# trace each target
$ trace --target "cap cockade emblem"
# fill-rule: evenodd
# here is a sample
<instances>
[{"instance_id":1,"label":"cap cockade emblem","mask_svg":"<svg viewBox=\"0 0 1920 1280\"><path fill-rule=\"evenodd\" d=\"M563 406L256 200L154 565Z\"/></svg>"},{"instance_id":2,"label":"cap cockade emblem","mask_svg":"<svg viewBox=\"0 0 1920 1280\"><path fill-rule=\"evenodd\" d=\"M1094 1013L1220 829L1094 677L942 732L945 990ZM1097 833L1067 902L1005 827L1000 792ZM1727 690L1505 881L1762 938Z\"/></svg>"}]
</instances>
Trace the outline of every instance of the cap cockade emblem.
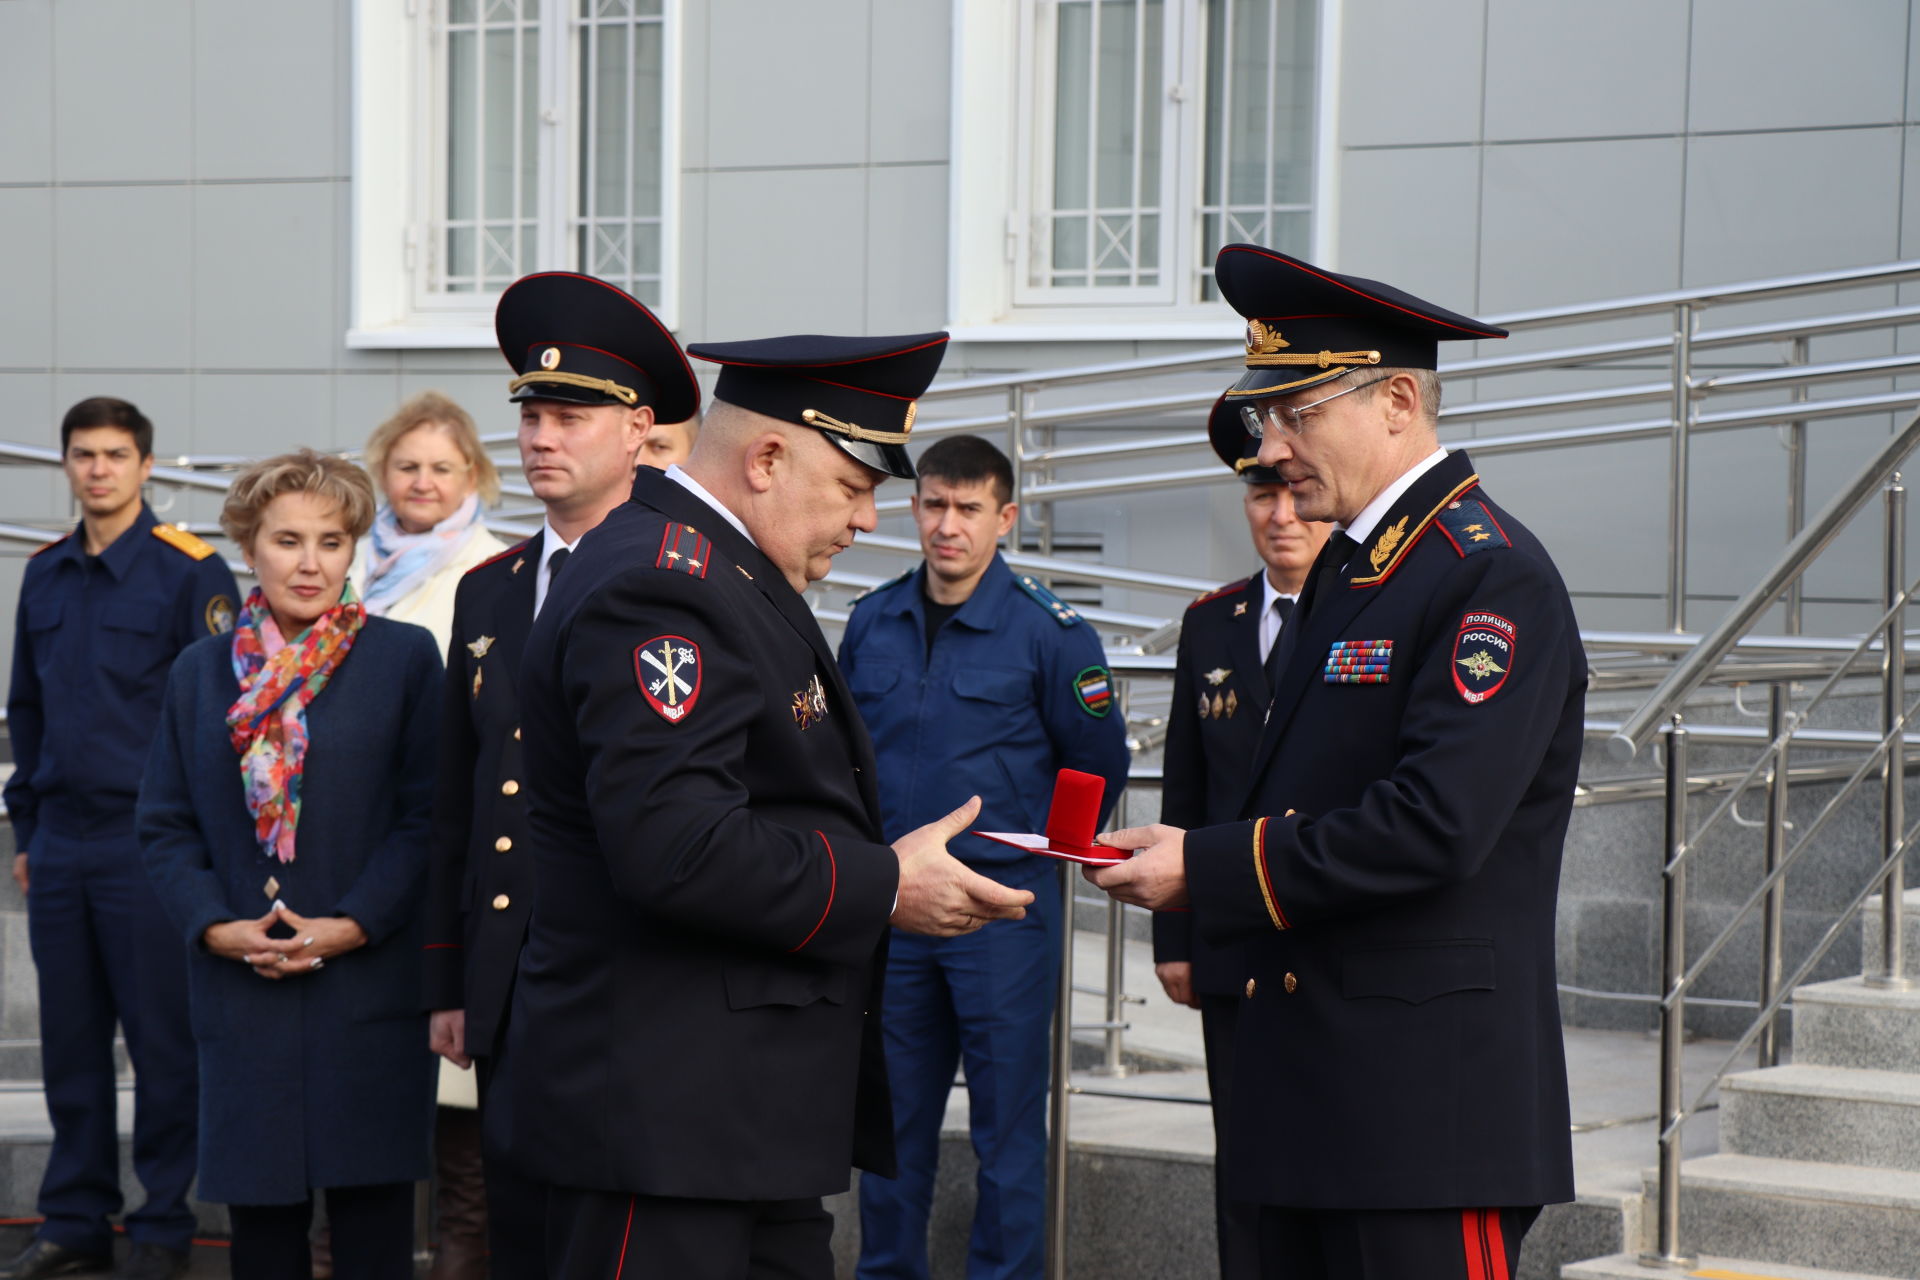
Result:
<instances>
[{"instance_id":1,"label":"cap cockade emblem","mask_svg":"<svg viewBox=\"0 0 1920 1280\"><path fill-rule=\"evenodd\" d=\"M1250 319L1247 325L1246 334L1246 347L1248 356L1269 355L1276 353L1290 346L1277 330L1272 329L1259 319Z\"/></svg>"},{"instance_id":2,"label":"cap cockade emblem","mask_svg":"<svg viewBox=\"0 0 1920 1280\"><path fill-rule=\"evenodd\" d=\"M558 347L549 346L541 354L539 361L541 368L547 370L552 370L558 367L561 361L561 353Z\"/></svg>"}]
</instances>

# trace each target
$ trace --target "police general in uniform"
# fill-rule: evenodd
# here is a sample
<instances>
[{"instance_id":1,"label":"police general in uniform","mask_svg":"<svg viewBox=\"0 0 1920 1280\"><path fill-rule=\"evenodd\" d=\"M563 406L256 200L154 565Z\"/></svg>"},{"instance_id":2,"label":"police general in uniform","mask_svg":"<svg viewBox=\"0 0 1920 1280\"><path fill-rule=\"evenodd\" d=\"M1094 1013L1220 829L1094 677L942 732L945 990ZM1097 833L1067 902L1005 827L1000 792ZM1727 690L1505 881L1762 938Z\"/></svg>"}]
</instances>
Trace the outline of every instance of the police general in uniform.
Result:
<instances>
[{"instance_id":1,"label":"police general in uniform","mask_svg":"<svg viewBox=\"0 0 1920 1280\"><path fill-rule=\"evenodd\" d=\"M1238 814L1284 652L1280 642L1310 568L1328 534L1329 525L1300 520L1280 473L1258 464L1259 439L1237 429L1213 440L1217 454L1243 484L1242 505L1262 571L1197 599L1183 616L1164 746L1161 823L1183 829L1230 821ZM1240 945L1219 945L1194 929L1191 911L1157 911L1152 922L1155 971L1170 999L1200 1009L1217 1153L1225 1151L1231 1126L1232 1045L1245 968ZM1229 1280L1258 1276L1256 1207L1229 1200L1216 1165L1216 1223L1221 1275Z\"/></svg>"},{"instance_id":2,"label":"police general in uniform","mask_svg":"<svg viewBox=\"0 0 1920 1280\"><path fill-rule=\"evenodd\" d=\"M884 833L897 835L938 817L975 794L983 797L981 824L997 830L1043 830L1058 769L1071 767L1106 779L1101 819L1112 811L1127 777L1129 754L1100 639L1079 614L1030 577L1012 572L996 548L1015 521L1010 462L984 438L944 437L920 456L913 507L925 560L922 566L857 600L840 651L840 663L876 744ZM1046 1111L1053 1009L1063 934L1060 882L1053 862L971 835L951 846L968 865L1002 883L1030 890L1036 898L1025 920L953 939L895 934L888 953L884 1027L900 1176L862 1179L860 1280L924 1280L940 1131L956 1068L964 1062L971 1136L980 1165L966 1273L977 1280L1034 1276L1043 1268L1046 1184Z\"/></svg>"},{"instance_id":3,"label":"police general in uniform","mask_svg":"<svg viewBox=\"0 0 1920 1280\"><path fill-rule=\"evenodd\" d=\"M1107 837L1138 855L1088 877L1120 898L1156 908L1189 903L1198 929L1219 940L1251 939L1234 1049L1233 1113L1224 1167L1230 1196L1260 1204L1261 1275L1356 1280L1458 1280L1508 1276L1540 1205L1572 1198L1567 1092L1554 972L1554 916L1559 867L1579 760L1586 668L1568 593L1542 544L1483 488L1466 454L1437 445L1438 342L1504 336L1504 330L1447 311L1380 282L1333 273L1272 250L1236 244L1220 251L1216 269L1223 296L1247 319L1247 372L1214 411L1212 434L1258 433L1261 463L1281 472L1303 517L1337 522L1285 637L1281 673L1236 821L1186 831L1162 825Z\"/></svg>"},{"instance_id":4,"label":"police general in uniform","mask_svg":"<svg viewBox=\"0 0 1920 1280\"><path fill-rule=\"evenodd\" d=\"M574 546L629 496L636 457L655 422L680 422L698 412L699 390L677 341L648 309L623 291L592 277L554 271L525 277L504 291L495 313L499 346L515 373L508 392L521 411L520 444L524 474L546 509L542 532L469 571L458 585L443 704L428 913L427 1004L436 1014L437 1047L478 1064L484 1125L489 1255L469 1265L497 1280L544 1275L544 1190L501 1157L512 1141L505 1033L514 979L534 897L520 709L520 662L535 615Z\"/></svg>"},{"instance_id":5,"label":"police general in uniform","mask_svg":"<svg viewBox=\"0 0 1920 1280\"><path fill-rule=\"evenodd\" d=\"M19 601L8 715L16 768L4 791L17 842L15 877L26 891L29 931L38 978L44 1081L54 1138L37 1205L45 1219L31 1245L0 1272L11 1280L32 1280L105 1266L113 1251L109 1217L121 1209L113 1038L118 1020L135 1070L134 1165L148 1199L124 1221L134 1249L120 1274L147 1280L184 1273L195 1219L186 1199L196 1167L197 1066L188 1018L185 955L148 882L134 828L134 807L172 662L188 643L233 628L237 592L234 577L211 544L157 519L140 495L153 464L151 422L127 401L100 396L72 406L61 425L63 467L84 517L76 530L32 555Z\"/></svg>"},{"instance_id":6,"label":"police general in uniform","mask_svg":"<svg viewBox=\"0 0 1920 1280\"><path fill-rule=\"evenodd\" d=\"M632 498L585 538L537 618L522 666L522 709L535 871L534 905L512 1013L514 1154L548 1183L548 1260L554 1279L829 1277L831 1221L819 1197L846 1188L851 1165L891 1172L891 1123L877 1019L888 924L949 935L1020 914L1031 897L972 873L943 847L978 812L975 804L884 844L871 743L826 642L800 594L859 533L876 527L873 491L885 477L912 475L905 449L916 401L939 365L946 334L893 339L806 337L691 347L689 354L722 364L711 408L686 466L639 473Z\"/></svg>"}]
</instances>

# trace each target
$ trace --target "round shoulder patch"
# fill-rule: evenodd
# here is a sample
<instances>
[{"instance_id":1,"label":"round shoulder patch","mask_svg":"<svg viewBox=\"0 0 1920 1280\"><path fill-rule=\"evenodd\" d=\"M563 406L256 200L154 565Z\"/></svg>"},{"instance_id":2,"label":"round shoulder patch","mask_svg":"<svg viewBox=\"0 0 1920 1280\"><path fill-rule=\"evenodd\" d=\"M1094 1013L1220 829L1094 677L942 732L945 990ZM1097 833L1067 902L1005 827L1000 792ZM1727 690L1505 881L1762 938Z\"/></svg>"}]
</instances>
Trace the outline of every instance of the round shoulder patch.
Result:
<instances>
[{"instance_id":1,"label":"round shoulder patch","mask_svg":"<svg viewBox=\"0 0 1920 1280\"><path fill-rule=\"evenodd\" d=\"M1454 683L1459 694L1468 704L1481 704L1493 697L1504 684L1511 670L1517 641L1516 628L1508 619L1489 613L1469 613L1463 616L1452 657Z\"/></svg>"},{"instance_id":2,"label":"round shoulder patch","mask_svg":"<svg viewBox=\"0 0 1920 1280\"><path fill-rule=\"evenodd\" d=\"M235 609L233 601L224 594L217 594L209 600L204 611L204 621L209 634L216 635L232 631L235 621Z\"/></svg>"},{"instance_id":3,"label":"round shoulder patch","mask_svg":"<svg viewBox=\"0 0 1920 1280\"><path fill-rule=\"evenodd\" d=\"M1112 708L1112 687L1110 671L1103 665L1093 665L1082 670L1075 678L1073 684L1076 700L1082 709L1096 718L1105 718Z\"/></svg>"}]
</instances>

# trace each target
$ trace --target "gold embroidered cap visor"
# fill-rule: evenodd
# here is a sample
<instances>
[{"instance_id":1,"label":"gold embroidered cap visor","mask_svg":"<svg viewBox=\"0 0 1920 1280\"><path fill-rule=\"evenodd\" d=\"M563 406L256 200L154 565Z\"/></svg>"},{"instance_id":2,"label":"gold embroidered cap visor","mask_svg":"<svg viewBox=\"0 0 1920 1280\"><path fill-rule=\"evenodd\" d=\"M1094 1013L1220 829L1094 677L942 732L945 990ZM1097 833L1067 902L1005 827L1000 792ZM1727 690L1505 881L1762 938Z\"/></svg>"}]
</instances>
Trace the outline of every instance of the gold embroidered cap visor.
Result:
<instances>
[{"instance_id":1,"label":"gold embroidered cap visor","mask_svg":"<svg viewBox=\"0 0 1920 1280\"><path fill-rule=\"evenodd\" d=\"M687 354L722 366L713 393L715 399L784 421L814 427L856 461L892 477L911 479L916 475L907 447L920 397L937 374L950 335L943 332L873 337L799 335L738 342L694 344Z\"/></svg>"},{"instance_id":2,"label":"gold embroidered cap visor","mask_svg":"<svg viewBox=\"0 0 1920 1280\"><path fill-rule=\"evenodd\" d=\"M1215 277L1222 296L1245 320L1246 372L1227 389L1209 416L1209 435L1217 454L1231 467L1242 457L1246 433L1239 416L1240 406L1262 398L1289 395L1367 368L1437 368L1439 343L1445 341L1505 338L1507 330L1442 308L1382 282L1329 271L1275 250L1246 243L1224 246L1216 257Z\"/></svg>"},{"instance_id":3,"label":"gold embroidered cap visor","mask_svg":"<svg viewBox=\"0 0 1920 1280\"><path fill-rule=\"evenodd\" d=\"M693 417L699 410L700 389L675 338L643 304L620 289L597 278L566 272L545 272L523 277L504 291L496 309L495 327L500 349L517 374L509 383L510 401L543 399L590 405L651 406L659 422L678 422Z\"/></svg>"}]
</instances>

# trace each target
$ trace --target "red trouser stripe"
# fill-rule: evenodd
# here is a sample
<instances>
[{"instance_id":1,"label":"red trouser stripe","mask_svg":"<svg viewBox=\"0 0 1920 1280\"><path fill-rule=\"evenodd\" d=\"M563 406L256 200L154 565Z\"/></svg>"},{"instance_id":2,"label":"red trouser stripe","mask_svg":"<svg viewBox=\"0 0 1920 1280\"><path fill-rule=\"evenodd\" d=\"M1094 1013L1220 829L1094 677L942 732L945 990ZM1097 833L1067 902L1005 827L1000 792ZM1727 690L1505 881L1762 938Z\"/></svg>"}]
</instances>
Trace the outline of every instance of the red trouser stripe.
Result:
<instances>
[{"instance_id":1,"label":"red trouser stripe","mask_svg":"<svg viewBox=\"0 0 1920 1280\"><path fill-rule=\"evenodd\" d=\"M614 1279L619 1280L624 1271L624 1264L630 1237L632 1220L637 1202L637 1197L630 1197L629 1210L623 1232L623 1239Z\"/></svg>"},{"instance_id":2,"label":"red trouser stripe","mask_svg":"<svg viewBox=\"0 0 1920 1280\"><path fill-rule=\"evenodd\" d=\"M1462 1212L1463 1248L1466 1280L1490 1280L1486 1264L1483 1233L1481 1229L1482 1212L1478 1210L1466 1210Z\"/></svg>"},{"instance_id":3,"label":"red trouser stripe","mask_svg":"<svg viewBox=\"0 0 1920 1280\"><path fill-rule=\"evenodd\" d=\"M1488 1246L1491 1280L1510 1280L1501 1223L1501 1210L1495 1209L1484 1212L1484 1231Z\"/></svg>"}]
</instances>

